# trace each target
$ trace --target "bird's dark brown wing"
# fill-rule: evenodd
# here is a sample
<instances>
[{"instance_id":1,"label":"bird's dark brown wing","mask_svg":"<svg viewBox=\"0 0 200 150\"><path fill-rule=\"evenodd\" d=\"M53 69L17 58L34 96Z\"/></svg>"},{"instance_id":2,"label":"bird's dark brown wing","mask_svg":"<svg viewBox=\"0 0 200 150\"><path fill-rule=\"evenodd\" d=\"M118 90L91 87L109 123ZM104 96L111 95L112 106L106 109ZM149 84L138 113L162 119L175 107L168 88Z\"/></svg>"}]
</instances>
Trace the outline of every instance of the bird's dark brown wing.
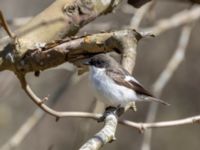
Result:
<instances>
[{"instance_id":1,"label":"bird's dark brown wing","mask_svg":"<svg viewBox=\"0 0 200 150\"><path fill-rule=\"evenodd\" d=\"M147 96L154 97L150 92L145 89L142 85L137 82L133 81L134 80L126 81L125 78L127 76L131 76L128 72L121 68L114 68L116 69L109 68L111 69L107 69L106 73L109 77L113 79L113 81L122 86L124 86L128 88L133 89L135 91L137 92L135 93L142 94L143 94Z\"/></svg>"}]
</instances>

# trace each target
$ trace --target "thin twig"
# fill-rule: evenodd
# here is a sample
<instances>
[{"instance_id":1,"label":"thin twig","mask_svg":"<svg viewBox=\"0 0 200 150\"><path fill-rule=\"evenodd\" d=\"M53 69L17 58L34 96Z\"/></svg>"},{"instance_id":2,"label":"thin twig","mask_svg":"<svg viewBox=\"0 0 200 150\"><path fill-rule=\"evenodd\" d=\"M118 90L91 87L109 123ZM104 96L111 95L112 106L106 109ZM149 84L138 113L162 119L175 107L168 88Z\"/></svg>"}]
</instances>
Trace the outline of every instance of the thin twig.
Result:
<instances>
[{"instance_id":1,"label":"thin twig","mask_svg":"<svg viewBox=\"0 0 200 150\"><path fill-rule=\"evenodd\" d=\"M56 111L47 106L44 102L43 104L43 100L38 97L37 96L32 90L29 85L28 85L24 76L20 76L19 78L22 88L35 104L36 104L43 110L47 113L57 118L58 119L62 117L72 117L89 118L94 119L96 120L102 116L98 114L94 114L85 112L64 112Z\"/></svg>"},{"instance_id":2,"label":"thin twig","mask_svg":"<svg viewBox=\"0 0 200 150\"><path fill-rule=\"evenodd\" d=\"M195 6L191 8L192 9L182 11L176 14L169 18L160 20L156 23L155 22L155 26L142 29L140 30L143 32L149 33L153 33L154 35L158 35L170 29L193 22L199 19L200 17L200 6Z\"/></svg>"},{"instance_id":3,"label":"thin twig","mask_svg":"<svg viewBox=\"0 0 200 150\"><path fill-rule=\"evenodd\" d=\"M3 14L1 10L0 11L0 24L4 29L9 36L9 37L13 39L15 35L13 34L8 26L7 21L5 19Z\"/></svg>"},{"instance_id":4,"label":"thin twig","mask_svg":"<svg viewBox=\"0 0 200 150\"><path fill-rule=\"evenodd\" d=\"M180 38L177 49L175 51L172 57L168 63L166 67L155 82L153 86L153 90L154 94L159 98L164 88L172 77L174 73L177 69L181 63L184 59L185 54L187 46L188 45L192 29L192 25L187 25L183 27L182 32L180 36ZM146 121L149 122L153 122L155 121L156 113L157 115L158 105L153 103L152 103L149 108ZM141 150L150 150L150 146L152 134L152 130L147 131L149 132L145 132L142 146Z\"/></svg>"},{"instance_id":5,"label":"thin twig","mask_svg":"<svg viewBox=\"0 0 200 150\"><path fill-rule=\"evenodd\" d=\"M173 127L178 126L190 124L194 124L195 123L200 124L200 115L196 115L198 116L194 116L182 119L171 121L156 122L154 123L136 123L131 121L125 120L120 120L119 122L124 125L138 129L142 132L147 129L156 128ZM149 131L144 132L146 133Z\"/></svg>"},{"instance_id":6,"label":"thin twig","mask_svg":"<svg viewBox=\"0 0 200 150\"><path fill-rule=\"evenodd\" d=\"M0 150L12 150L18 147L23 141L26 137L38 123L46 113L43 111L38 107L33 113L22 125L17 131L4 145L0 147ZM76 80L72 80L74 76L74 73L71 74L73 75L67 76L67 79L57 88L55 92L51 97L48 104L51 106L53 106L57 101L62 94L71 84L74 84L78 81ZM69 79L70 78L72 79Z\"/></svg>"},{"instance_id":7,"label":"thin twig","mask_svg":"<svg viewBox=\"0 0 200 150\"><path fill-rule=\"evenodd\" d=\"M154 3L152 2L150 2L144 5L139 9L137 10L135 14L132 18L130 22L130 27L136 29L136 31L139 27L146 13L147 13Z\"/></svg>"}]
</instances>

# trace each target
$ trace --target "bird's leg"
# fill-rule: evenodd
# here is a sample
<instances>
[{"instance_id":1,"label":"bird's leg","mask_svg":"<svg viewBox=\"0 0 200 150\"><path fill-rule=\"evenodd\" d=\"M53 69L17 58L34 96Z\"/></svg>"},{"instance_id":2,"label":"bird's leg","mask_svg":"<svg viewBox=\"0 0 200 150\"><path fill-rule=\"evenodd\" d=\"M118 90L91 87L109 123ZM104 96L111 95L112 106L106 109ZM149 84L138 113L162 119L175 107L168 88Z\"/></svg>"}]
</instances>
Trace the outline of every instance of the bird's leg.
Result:
<instances>
[{"instance_id":1,"label":"bird's leg","mask_svg":"<svg viewBox=\"0 0 200 150\"><path fill-rule=\"evenodd\" d=\"M133 102L131 106L131 108L135 113L137 110L137 108L135 102Z\"/></svg>"},{"instance_id":2,"label":"bird's leg","mask_svg":"<svg viewBox=\"0 0 200 150\"><path fill-rule=\"evenodd\" d=\"M107 108L106 106L105 112L104 110L103 116L102 116L96 121L100 122L103 122L108 114L112 113L117 116L116 112L117 110L117 108L116 107L108 106Z\"/></svg>"},{"instance_id":3,"label":"bird's leg","mask_svg":"<svg viewBox=\"0 0 200 150\"><path fill-rule=\"evenodd\" d=\"M103 122L108 114L112 113L113 114L117 117L121 116L125 111L125 108L124 108L119 105L116 107L114 107L110 106L106 107L105 112L104 111L103 116L98 119L98 122Z\"/></svg>"},{"instance_id":4,"label":"bird's leg","mask_svg":"<svg viewBox=\"0 0 200 150\"><path fill-rule=\"evenodd\" d=\"M127 111L128 109L132 109L135 113L137 110L137 108L135 102L131 102L127 105L126 105L124 109Z\"/></svg>"},{"instance_id":5,"label":"bird's leg","mask_svg":"<svg viewBox=\"0 0 200 150\"><path fill-rule=\"evenodd\" d=\"M125 112L125 108L120 106L121 105L118 105L115 112L118 117L119 117Z\"/></svg>"}]
</instances>

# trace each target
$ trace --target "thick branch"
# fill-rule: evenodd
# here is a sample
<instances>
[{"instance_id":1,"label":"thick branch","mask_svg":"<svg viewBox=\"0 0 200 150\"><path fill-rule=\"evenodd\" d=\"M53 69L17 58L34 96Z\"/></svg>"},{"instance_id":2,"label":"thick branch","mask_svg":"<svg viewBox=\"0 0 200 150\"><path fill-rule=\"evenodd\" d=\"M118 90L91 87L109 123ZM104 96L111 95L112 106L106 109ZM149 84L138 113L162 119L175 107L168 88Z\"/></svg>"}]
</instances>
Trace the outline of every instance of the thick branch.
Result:
<instances>
[{"instance_id":1,"label":"thick branch","mask_svg":"<svg viewBox=\"0 0 200 150\"><path fill-rule=\"evenodd\" d=\"M15 67L16 71L21 73L25 73L33 71L42 70L59 65L67 61L71 62L77 66L81 66L81 62L82 60L92 56L93 55L99 53L109 52L114 50L118 52L123 52L124 45L129 46L124 43L124 39L128 40L131 42L133 41L134 43L138 41L142 36L138 33L136 31L130 30L121 30L119 31L112 32L106 33L102 33L85 36L72 39L67 39L53 42L53 43L46 44L46 45L36 49L30 50L25 54L21 60L19 60Z\"/></svg>"},{"instance_id":2,"label":"thick branch","mask_svg":"<svg viewBox=\"0 0 200 150\"><path fill-rule=\"evenodd\" d=\"M24 40L28 40L31 44L44 42L48 42L52 40L59 39L67 36L68 37L75 34L81 27L90 22L94 19L98 17L100 15L109 13L119 4L121 0L114 0L110 1L104 0L95 1L91 0L57 0L50 6L31 20L31 21L17 31L21 36Z\"/></svg>"},{"instance_id":3,"label":"thick branch","mask_svg":"<svg viewBox=\"0 0 200 150\"><path fill-rule=\"evenodd\" d=\"M109 13L119 4L121 0L101 0L97 1L89 0L57 0L50 6L42 12L32 19L25 25L20 28L17 32L18 38L14 42L10 41L10 43L4 49L0 51L0 71L5 69L9 69L13 70L13 62L10 61L10 57L13 57L17 59L16 61L20 60L28 50L39 47L37 45L43 45L43 43L48 43L54 40L57 40L67 36L71 36L77 33L77 32L81 27L90 22L99 16L104 14Z\"/></svg>"},{"instance_id":4,"label":"thick branch","mask_svg":"<svg viewBox=\"0 0 200 150\"><path fill-rule=\"evenodd\" d=\"M110 114L106 116L105 120L105 124L103 128L92 138L85 143L80 149L81 150L97 150L101 148L104 144L111 142L114 140L115 140L115 134L118 122L117 118L114 114Z\"/></svg>"}]
</instances>

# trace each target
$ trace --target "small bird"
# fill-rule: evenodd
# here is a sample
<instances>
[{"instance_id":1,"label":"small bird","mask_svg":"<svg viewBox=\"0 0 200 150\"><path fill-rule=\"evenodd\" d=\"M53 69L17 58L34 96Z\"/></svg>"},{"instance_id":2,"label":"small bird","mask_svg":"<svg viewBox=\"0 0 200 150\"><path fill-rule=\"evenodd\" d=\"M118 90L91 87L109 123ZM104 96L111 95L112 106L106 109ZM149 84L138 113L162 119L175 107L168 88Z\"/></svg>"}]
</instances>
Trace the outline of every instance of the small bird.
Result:
<instances>
[{"instance_id":1,"label":"small bird","mask_svg":"<svg viewBox=\"0 0 200 150\"><path fill-rule=\"evenodd\" d=\"M95 90L99 98L107 105L113 107L120 107L124 108L128 103L135 101L135 102L144 101L153 101L158 102L165 105L169 105L169 104L161 100L156 98L149 92L132 76L113 58L108 55L104 54L99 54L94 56L88 60L84 62L85 65L89 65L90 70L89 77L93 87Z\"/></svg>"}]
</instances>

